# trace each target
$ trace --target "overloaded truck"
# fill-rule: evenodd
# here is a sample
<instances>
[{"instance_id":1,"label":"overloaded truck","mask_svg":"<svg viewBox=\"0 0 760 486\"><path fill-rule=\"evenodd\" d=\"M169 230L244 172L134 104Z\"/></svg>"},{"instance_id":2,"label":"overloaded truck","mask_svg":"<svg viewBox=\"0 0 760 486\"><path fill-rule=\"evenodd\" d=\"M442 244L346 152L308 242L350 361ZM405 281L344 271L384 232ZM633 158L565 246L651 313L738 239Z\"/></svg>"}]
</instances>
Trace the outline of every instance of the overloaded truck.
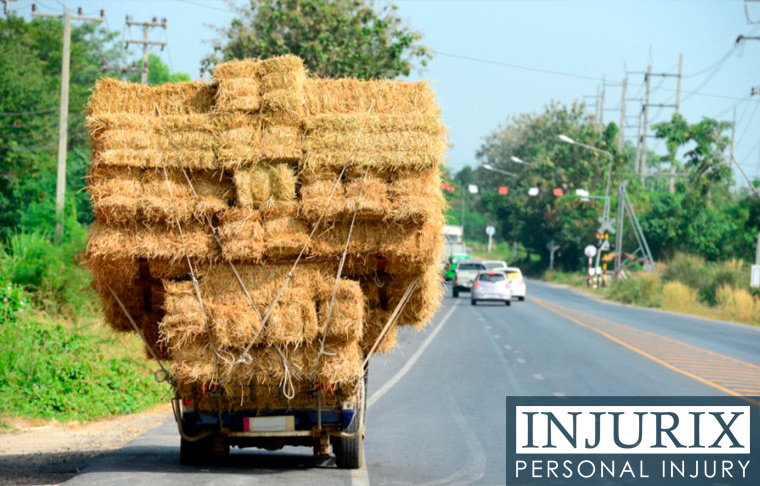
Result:
<instances>
[{"instance_id":1,"label":"overloaded truck","mask_svg":"<svg viewBox=\"0 0 760 486\"><path fill-rule=\"evenodd\" d=\"M137 333L145 344L147 357L158 363L157 378L172 385L174 412L180 435L180 461L189 465L229 451L230 446L275 449L288 445L308 445L320 456L333 449L338 467L360 468L365 424L367 371L371 356L394 349L398 326L423 327L435 313L443 294L440 271L444 201L439 171L447 143L433 91L424 83L309 78L299 57L285 56L266 60L242 60L217 65L211 82L188 82L152 87L107 79L97 82L86 112L93 150L93 164L87 182L96 219L91 226L86 260L103 304L105 320L116 331Z\"/></svg>"}]
</instances>

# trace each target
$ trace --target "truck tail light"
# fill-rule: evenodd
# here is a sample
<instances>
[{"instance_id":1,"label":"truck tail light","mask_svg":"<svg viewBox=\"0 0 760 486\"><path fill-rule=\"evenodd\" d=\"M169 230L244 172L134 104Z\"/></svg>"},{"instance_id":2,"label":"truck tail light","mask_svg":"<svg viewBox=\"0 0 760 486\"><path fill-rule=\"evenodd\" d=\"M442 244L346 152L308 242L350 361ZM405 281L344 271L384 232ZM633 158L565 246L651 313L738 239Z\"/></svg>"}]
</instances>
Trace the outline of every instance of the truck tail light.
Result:
<instances>
[{"instance_id":1,"label":"truck tail light","mask_svg":"<svg viewBox=\"0 0 760 486\"><path fill-rule=\"evenodd\" d=\"M194 409L193 400L189 398L184 398L182 401L183 409L184 413L190 413L194 412Z\"/></svg>"}]
</instances>

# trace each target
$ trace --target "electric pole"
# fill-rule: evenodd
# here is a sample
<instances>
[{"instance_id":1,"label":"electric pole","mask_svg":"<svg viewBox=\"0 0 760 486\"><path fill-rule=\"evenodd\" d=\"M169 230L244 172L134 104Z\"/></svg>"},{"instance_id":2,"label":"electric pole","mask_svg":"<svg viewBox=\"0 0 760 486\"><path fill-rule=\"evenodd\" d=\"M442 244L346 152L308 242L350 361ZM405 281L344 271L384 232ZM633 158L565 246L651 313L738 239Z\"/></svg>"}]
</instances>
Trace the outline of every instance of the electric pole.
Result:
<instances>
[{"instance_id":1,"label":"electric pole","mask_svg":"<svg viewBox=\"0 0 760 486\"><path fill-rule=\"evenodd\" d=\"M625 141L624 136L624 128L626 121L625 117L626 115L626 98L628 79L626 75L622 82L622 92L620 114L619 140L618 147L620 152L622 153L624 146Z\"/></svg>"},{"instance_id":2,"label":"electric pole","mask_svg":"<svg viewBox=\"0 0 760 486\"><path fill-rule=\"evenodd\" d=\"M677 78L677 86L675 108L675 113L680 113L680 107L681 89L683 73L683 54L679 53L678 73Z\"/></svg>"},{"instance_id":3,"label":"electric pole","mask_svg":"<svg viewBox=\"0 0 760 486\"><path fill-rule=\"evenodd\" d=\"M604 114L605 91L606 89L605 84L603 79L602 87L601 91L599 109L599 129L601 133L604 125L603 112Z\"/></svg>"},{"instance_id":4,"label":"electric pole","mask_svg":"<svg viewBox=\"0 0 760 486\"><path fill-rule=\"evenodd\" d=\"M103 22L105 18L104 10L100 9L100 17L90 17L82 15L82 8L78 9L77 15L73 15L65 9L61 15L41 13L37 12L36 5L32 3L32 16L42 18L61 18L63 23L63 45L61 81L58 151L57 164L56 195L56 225L55 232L56 238L60 240L63 234L63 225L65 205L67 140L69 101L71 26L71 20L78 20L90 22Z\"/></svg>"},{"instance_id":5,"label":"electric pole","mask_svg":"<svg viewBox=\"0 0 760 486\"><path fill-rule=\"evenodd\" d=\"M3 4L3 11L6 17L8 16L8 11L9 13L8 7L8 3L17 1L15 0L0 0Z\"/></svg>"},{"instance_id":6,"label":"electric pole","mask_svg":"<svg viewBox=\"0 0 760 486\"><path fill-rule=\"evenodd\" d=\"M639 173L640 179L642 186L646 186L645 173L647 158L648 121L651 85L652 70L651 63L648 67L645 77L646 92L642 115L643 115L643 129L641 145L642 147L642 151L640 160Z\"/></svg>"},{"instance_id":7,"label":"electric pole","mask_svg":"<svg viewBox=\"0 0 760 486\"><path fill-rule=\"evenodd\" d=\"M160 23L155 16L150 22L146 21L142 22L138 21L133 21L131 16L127 15L126 20L126 24L128 27L135 26L141 26L143 29L143 40L136 40L130 39L125 41L125 47L127 47L131 44L141 44L143 47L142 61L141 84L148 84L148 71L149 49L150 45L157 45L161 46L161 50L163 50L167 42L151 41L149 38L149 29L158 27L166 29L167 25L167 21L166 18L161 19Z\"/></svg>"}]
</instances>

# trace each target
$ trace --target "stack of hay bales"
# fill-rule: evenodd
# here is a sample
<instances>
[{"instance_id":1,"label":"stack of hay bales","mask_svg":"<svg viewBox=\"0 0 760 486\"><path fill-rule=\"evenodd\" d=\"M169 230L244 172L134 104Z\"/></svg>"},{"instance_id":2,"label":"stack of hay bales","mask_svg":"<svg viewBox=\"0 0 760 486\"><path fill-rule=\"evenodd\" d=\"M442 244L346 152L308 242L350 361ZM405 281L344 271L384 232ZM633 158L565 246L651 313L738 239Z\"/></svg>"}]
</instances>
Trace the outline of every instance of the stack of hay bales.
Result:
<instances>
[{"instance_id":1,"label":"stack of hay bales","mask_svg":"<svg viewBox=\"0 0 760 486\"><path fill-rule=\"evenodd\" d=\"M209 384L223 391L225 407L314 406L314 387L329 391L323 401L327 406L353 396L363 375L363 358L371 349L384 353L395 347L396 325L425 326L436 310L442 296L439 267L442 244L443 206L439 171L446 146L444 128L430 88L425 83L308 79L301 60L290 55L261 61L247 60L218 65L212 84L193 82L151 88L106 79L97 84L89 106L88 122L94 153L88 184L97 220L91 228L88 258L109 324L118 331L130 331L134 320L155 352L172 362L172 372L184 397ZM415 285L407 304L382 340L378 338L410 284ZM339 279L338 268L345 251L346 259ZM214 399L200 408L214 409Z\"/></svg>"}]
</instances>

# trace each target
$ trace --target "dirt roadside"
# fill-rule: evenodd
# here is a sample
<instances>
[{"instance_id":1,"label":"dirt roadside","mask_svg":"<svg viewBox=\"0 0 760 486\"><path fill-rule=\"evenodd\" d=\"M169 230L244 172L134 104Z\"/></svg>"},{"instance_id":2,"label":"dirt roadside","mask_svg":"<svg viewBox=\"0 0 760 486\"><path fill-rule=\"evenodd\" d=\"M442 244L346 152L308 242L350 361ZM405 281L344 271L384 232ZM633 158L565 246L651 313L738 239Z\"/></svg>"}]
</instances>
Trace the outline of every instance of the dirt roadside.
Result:
<instances>
[{"instance_id":1,"label":"dirt roadside","mask_svg":"<svg viewBox=\"0 0 760 486\"><path fill-rule=\"evenodd\" d=\"M6 420L14 430L0 434L0 485L57 485L67 480L75 475L97 457L119 448L135 437L158 426L171 418L171 406L161 405L151 410L138 414L82 424L36 423L17 420Z\"/></svg>"}]
</instances>

